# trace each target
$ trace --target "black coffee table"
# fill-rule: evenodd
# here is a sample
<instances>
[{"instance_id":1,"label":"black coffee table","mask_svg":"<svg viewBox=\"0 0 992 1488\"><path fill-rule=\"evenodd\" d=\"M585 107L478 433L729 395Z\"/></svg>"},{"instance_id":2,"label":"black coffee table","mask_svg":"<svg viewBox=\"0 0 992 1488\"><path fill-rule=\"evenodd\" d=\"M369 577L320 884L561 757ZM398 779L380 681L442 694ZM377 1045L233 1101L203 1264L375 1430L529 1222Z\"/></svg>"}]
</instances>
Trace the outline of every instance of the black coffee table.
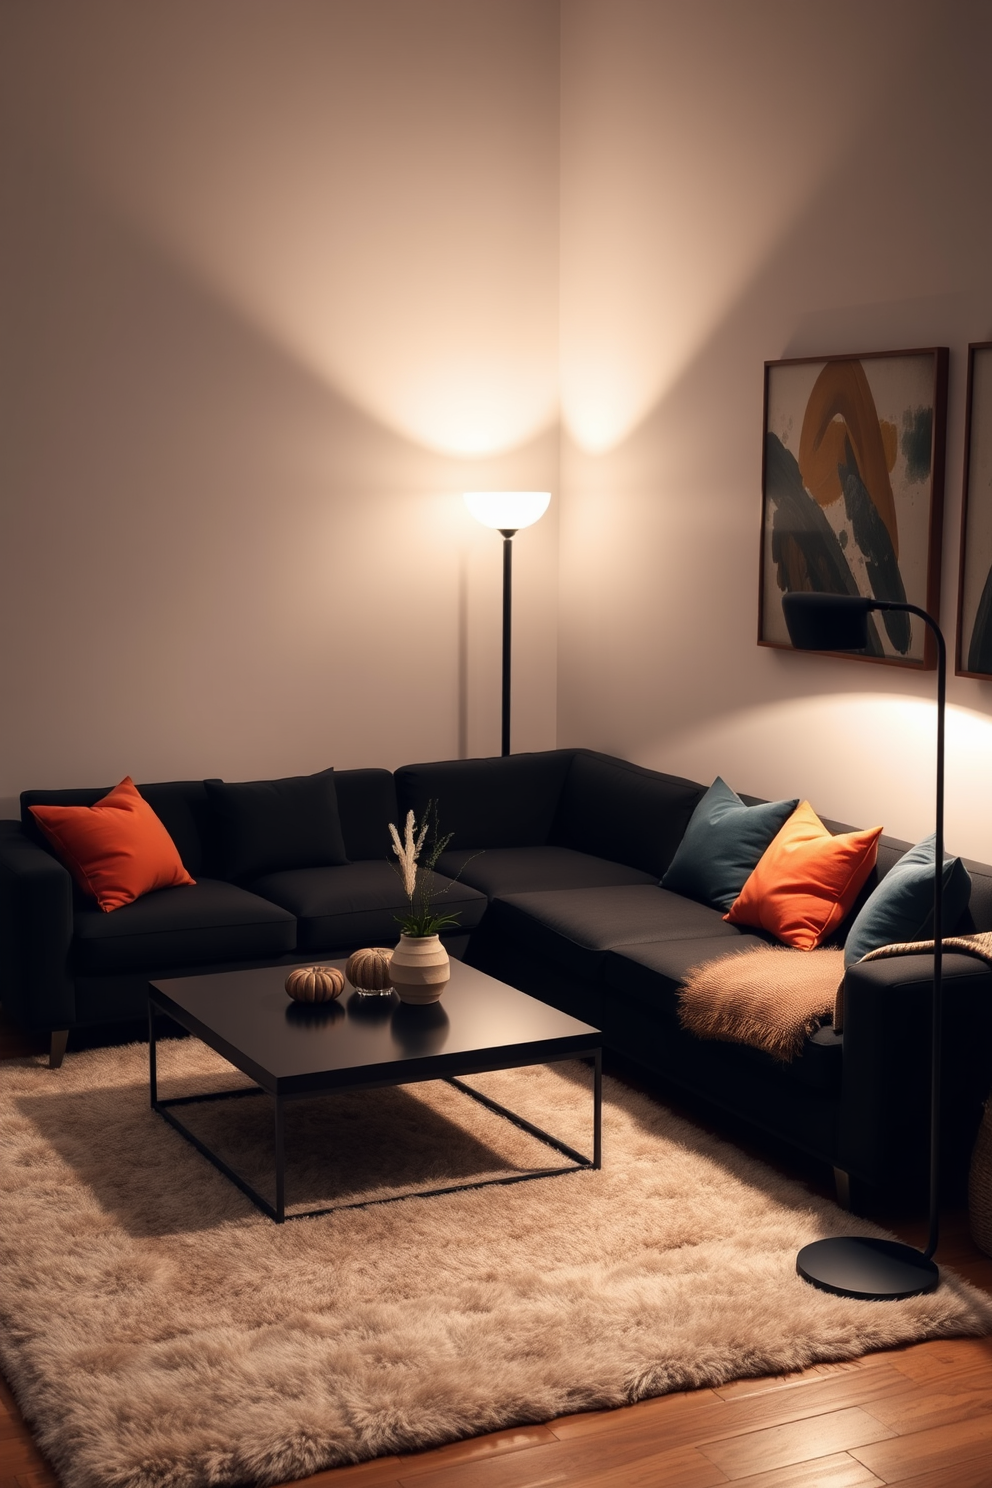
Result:
<instances>
[{"instance_id":1,"label":"black coffee table","mask_svg":"<svg viewBox=\"0 0 992 1488\"><path fill-rule=\"evenodd\" d=\"M601 1038L599 1030L453 959L450 980L440 1002L423 1006L404 1005L396 997L367 999L347 990L340 1000L314 1008L290 1001L283 988L288 966L156 980L149 986L150 1068L151 1106L276 1222L409 1197L425 1197L470 1188L524 1181L601 1165ZM350 1204L330 1205L286 1216L284 1106L287 1101L345 1090L369 1089L442 1079L570 1159L569 1164ZM586 1057L593 1061L593 1157L583 1154L464 1083L458 1076ZM181 1121L175 1111L184 1105L263 1094L273 1097L275 1200L274 1206ZM166 1014L255 1082L251 1088L159 1099L157 1081L156 1014Z\"/></svg>"}]
</instances>

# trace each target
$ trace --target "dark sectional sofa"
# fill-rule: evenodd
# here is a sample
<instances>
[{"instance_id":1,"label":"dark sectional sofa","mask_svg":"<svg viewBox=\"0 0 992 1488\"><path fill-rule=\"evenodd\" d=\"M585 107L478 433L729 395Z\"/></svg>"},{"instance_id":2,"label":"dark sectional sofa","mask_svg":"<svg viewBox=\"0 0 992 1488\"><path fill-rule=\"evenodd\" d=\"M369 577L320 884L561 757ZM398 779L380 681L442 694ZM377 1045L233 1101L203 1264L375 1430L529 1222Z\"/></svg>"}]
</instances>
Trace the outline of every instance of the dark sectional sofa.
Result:
<instances>
[{"instance_id":1,"label":"dark sectional sofa","mask_svg":"<svg viewBox=\"0 0 992 1488\"><path fill-rule=\"evenodd\" d=\"M445 907L460 913L459 929L447 938L452 954L602 1028L607 1047L726 1114L834 1166L842 1196L850 1180L860 1206L923 1195L927 1177L931 957L916 955L852 966L846 974L844 1034L824 1026L809 1038L800 1057L787 1065L751 1047L697 1038L681 1030L676 993L690 966L765 939L725 923L719 911L659 886L705 786L585 750L561 750L496 758L334 772L346 865L287 869L238 884L224 880L208 791L202 781L141 785L141 792L166 825L196 886L158 890L108 915L82 896L46 845L27 808L39 804L93 805L108 789L25 792L21 822L0 822L0 1002L15 1022L51 1033L57 1063L67 1030L91 1030L144 1017L149 978L341 956L360 945L395 943L404 897L388 856L388 825L437 801L443 831L455 834L438 867ZM992 970L974 957L945 955L943 1147L947 1187L960 1192L984 1098L992 1081ZM968 862L973 887L969 909L947 933L992 928L992 866ZM884 837L859 905L908 845ZM843 944L844 924L830 943Z\"/></svg>"}]
</instances>

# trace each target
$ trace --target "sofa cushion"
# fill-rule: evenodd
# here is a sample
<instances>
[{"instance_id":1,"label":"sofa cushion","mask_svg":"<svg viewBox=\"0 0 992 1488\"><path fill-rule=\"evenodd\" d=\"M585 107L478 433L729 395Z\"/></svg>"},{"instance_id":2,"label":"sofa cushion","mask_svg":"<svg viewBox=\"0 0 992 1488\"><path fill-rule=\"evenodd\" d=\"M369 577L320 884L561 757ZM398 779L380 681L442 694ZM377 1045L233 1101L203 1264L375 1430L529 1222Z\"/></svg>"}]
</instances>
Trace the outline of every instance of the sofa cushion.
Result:
<instances>
[{"instance_id":1,"label":"sofa cushion","mask_svg":"<svg viewBox=\"0 0 992 1488\"><path fill-rule=\"evenodd\" d=\"M137 789L162 822L176 846L185 869L194 879L203 874L214 876L209 856L210 816L205 786L202 780L138 784ZM107 794L109 787L25 791L20 796L21 819L26 833L33 842L48 846L29 808L37 805L92 806Z\"/></svg>"},{"instance_id":2,"label":"sofa cushion","mask_svg":"<svg viewBox=\"0 0 992 1488\"><path fill-rule=\"evenodd\" d=\"M642 884L504 895L492 901L487 927L489 934L504 932L534 954L551 960L576 975L592 979L599 973L607 949L644 941L713 938L737 945L742 939L739 931L724 922L719 912L648 883Z\"/></svg>"},{"instance_id":3,"label":"sofa cushion","mask_svg":"<svg viewBox=\"0 0 992 1488\"><path fill-rule=\"evenodd\" d=\"M74 966L79 973L107 974L242 960L275 958L296 948L296 926L292 914L246 890L223 881L202 878L194 885L156 890L108 915L94 908L76 911L74 918Z\"/></svg>"},{"instance_id":4,"label":"sofa cushion","mask_svg":"<svg viewBox=\"0 0 992 1488\"><path fill-rule=\"evenodd\" d=\"M677 851L662 881L662 887L728 911L772 840L798 805L798 799L748 805L718 776L696 806Z\"/></svg>"},{"instance_id":5,"label":"sofa cushion","mask_svg":"<svg viewBox=\"0 0 992 1488\"><path fill-rule=\"evenodd\" d=\"M160 819L140 794L129 776L93 806L36 805L29 809L79 887L108 914L158 888L193 884L193 880L182 864L177 848Z\"/></svg>"},{"instance_id":6,"label":"sofa cushion","mask_svg":"<svg viewBox=\"0 0 992 1488\"><path fill-rule=\"evenodd\" d=\"M548 841L563 784L572 759L572 751L550 751L491 758L448 761L403 767L395 773L399 812L403 818L412 809L419 824L430 800L436 802L441 833L451 833L454 848L477 846L500 848L542 844Z\"/></svg>"},{"instance_id":7,"label":"sofa cushion","mask_svg":"<svg viewBox=\"0 0 992 1488\"><path fill-rule=\"evenodd\" d=\"M267 875L252 882L253 891L289 911L297 920L297 949L318 951L347 950L374 944L395 945L400 936L399 918L410 910L398 873L386 862L364 861L337 867L293 870ZM445 912L458 912L460 917L453 934L471 930L480 920L487 904L485 896L469 886L435 875L440 887L449 886L434 902Z\"/></svg>"},{"instance_id":8,"label":"sofa cushion","mask_svg":"<svg viewBox=\"0 0 992 1488\"><path fill-rule=\"evenodd\" d=\"M581 750L575 752L564 786L550 841L558 845L637 868L658 880L668 867L704 788L698 783L651 770L611 757Z\"/></svg>"},{"instance_id":9,"label":"sofa cushion","mask_svg":"<svg viewBox=\"0 0 992 1488\"><path fill-rule=\"evenodd\" d=\"M788 945L807 951L819 946L847 916L875 863L881 826L860 832L831 834L807 802L802 802L787 820L761 858L725 917L730 923L761 928Z\"/></svg>"},{"instance_id":10,"label":"sofa cushion","mask_svg":"<svg viewBox=\"0 0 992 1488\"><path fill-rule=\"evenodd\" d=\"M677 1011L677 993L690 969L730 952L737 953L766 946L767 942L762 937L746 934L740 934L730 943L725 937L705 934L676 940L639 942L616 948L603 961L603 978L612 990L661 1013L670 1027L680 1026Z\"/></svg>"},{"instance_id":11,"label":"sofa cushion","mask_svg":"<svg viewBox=\"0 0 992 1488\"><path fill-rule=\"evenodd\" d=\"M609 952L604 959L602 974L613 1002L609 1003L614 1017L622 1017L622 1003L628 1000L648 1010L657 1023L657 1037L688 1038L678 1023L677 994L689 970L731 950L735 953L767 944L756 936L743 935L731 946L721 937L707 937L696 940L672 940L628 945ZM755 1077L779 1078L825 1091L839 1088L842 1069L843 1039L828 1026L815 1031L804 1043L802 1055L786 1064L759 1050L743 1045L720 1044L721 1058L743 1071L753 1067ZM701 1050L719 1043L712 1040L695 1040Z\"/></svg>"},{"instance_id":12,"label":"sofa cushion","mask_svg":"<svg viewBox=\"0 0 992 1488\"><path fill-rule=\"evenodd\" d=\"M340 823L347 860L386 860L390 854L389 822L399 824L400 818L393 775L388 770L377 768L335 770L334 779Z\"/></svg>"},{"instance_id":13,"label":"sofa cushion","mask_svg":"<svg viewBox=\"0 0 992 1488\"><path fill-rule=\"evenodd\" d=\"M904 854L898 863L886 874L860 911L850 928L845 944L845 964L850 966L872 951L886 945L931 938L933 930L935 833L931 835ZM951 933L968 905L971 886L970 876L960 859L945 857L943 872L943 904L944 933Z\"/></svg>"},{"instance_id":14,"label":"sofa cushion","mask_svg":"<svg viewBox=\"0 0 992 1488\"><path fill-rule=\"evenodd\" d=\"M560 889L591 888L655 882L653 875L619 863L561 847L543 845L526 847L476 850L461 849L444 852L437 865L441 872L481 891L491 898L501 894Z\"/></svg>"},{"instance_id":15,"label":"sofa cushion","mask_svg":"<svg viewBox=\"0 0 992 1488\"><path fill-rule=\"evenodd\" d=\"M313 775L261 781L230 783L219 780L205 780L208 798L215 815L220 859L224 878L244 883L261 875L288 869L334 866L347 863L338 811L332 768Z\"/></svg>"}]
</instances>

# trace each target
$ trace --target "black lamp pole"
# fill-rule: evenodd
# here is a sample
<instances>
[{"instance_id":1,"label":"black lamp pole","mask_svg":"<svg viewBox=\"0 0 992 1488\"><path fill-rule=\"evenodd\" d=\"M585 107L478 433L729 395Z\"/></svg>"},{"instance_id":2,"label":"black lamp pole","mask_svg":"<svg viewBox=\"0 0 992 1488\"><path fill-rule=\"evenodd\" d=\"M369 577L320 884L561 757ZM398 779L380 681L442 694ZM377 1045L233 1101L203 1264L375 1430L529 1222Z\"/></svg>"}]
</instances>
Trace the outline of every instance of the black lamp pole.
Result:
<instances>
[{"instance_id":1,"label":"black lamp pole","mask_svg":"<svg viewBox=\"0 0 992 1488\"><path fill-rule=\"evenodd\" d=\"M501 683L501 757L510 755L512 607L512 540L518 531L534 524L546 511L551 499L550 492L528 491L478 491L464 493L464 500L473 516L484 525L501 533L503 540L502 676Z\"/></svg>"},{"instance_id":2,"label":"black lamp pole","mask_svg":"<svg viewBox=\"0 0 992 1488\"><path fill-rule=\"evenodd\" d=\"M867 1300L899 1299L931 1291L939 1284L939 1270L932 1258L937 1248L939 1228L939 1172L942 1003L942 911L944 843L944 739L946 679L946 644L937 622L923 609L907 603L816 593L793 593L783 597L783 609L792 644L799 649L840 651L864 649L867 641L867 617L870 611L901 611L919 617L934 635L937 647L937 714L934 876L934 953L931 1020L930 1160L929 1238L925 1252L897 1242L861 1237L835 1237L818 1240L802 1248L797 1258L798 1274L823 1290Z\"/></svg>"},{"instance_id":3,"label":"black lamp pole","mask_svg":"<svg viewBox=\"0 0 992 1488\"><path fill-rule=\"evenodd\" d=\"M501 754L504 758L510 754L511 670L512 612L512 540L518 528L500 528L503 539L503 590L502 635Z\"/></svg>"}]
</instances>

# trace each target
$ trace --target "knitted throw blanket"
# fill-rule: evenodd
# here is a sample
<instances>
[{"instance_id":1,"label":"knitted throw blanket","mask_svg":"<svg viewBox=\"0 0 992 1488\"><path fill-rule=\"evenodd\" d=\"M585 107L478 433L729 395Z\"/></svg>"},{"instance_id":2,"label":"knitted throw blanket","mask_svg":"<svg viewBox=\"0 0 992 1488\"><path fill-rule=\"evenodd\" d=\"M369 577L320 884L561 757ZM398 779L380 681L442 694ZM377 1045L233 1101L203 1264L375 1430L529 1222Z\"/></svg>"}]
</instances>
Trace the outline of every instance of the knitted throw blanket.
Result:
<instances>
[{"instance_id":1,"label":"knitted throw blanket","mask_svg":"<svg viewBox=\"0 0 992 1488\"><path fill-rule=\"evenodd\" d=\"M755 947L721 956L690 969L679 993L679 1019L684 1028L700 1037L750 1044L787 1063L800 1053L807 1037L831 1017L844 975L843 951L832 949L801 950L771 947Z\"/></svg>"},{"instance_id":2,"label":"knitted throw blanket","mask_svg":"<svg viewBox=\"0 0 992 1488\"><path fill-rule=\"evenodd\" d=\"M680 1024L699 1037L744 1043L761 1049L786 1063L801 1053L805 1041L818 1027L832 1019L835 1032L842 1032L845 970L842 950L826 949L800 951L787 947L758 947L727 954L690 969L678 994ZM946 938L942 942L944 950L973 955L992 965L992 931ZM931 940L884 946L865 955L863 962L900 955L932 953L935 942Z\"/></svg>"}]
</instances>

